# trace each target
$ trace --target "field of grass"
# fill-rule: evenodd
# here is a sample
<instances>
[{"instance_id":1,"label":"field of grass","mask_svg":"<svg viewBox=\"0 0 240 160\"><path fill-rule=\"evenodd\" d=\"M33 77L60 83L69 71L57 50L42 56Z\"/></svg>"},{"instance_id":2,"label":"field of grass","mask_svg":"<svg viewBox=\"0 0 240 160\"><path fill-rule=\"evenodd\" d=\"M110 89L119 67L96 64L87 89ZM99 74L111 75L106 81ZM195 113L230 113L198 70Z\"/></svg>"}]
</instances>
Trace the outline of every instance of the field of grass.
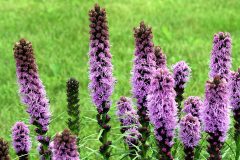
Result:
<instances>
[{"instance_id":1,"label":"field of grass","mask_svg":"<svg viewBox=\"0 0 240 160\"><path fill-rule=\"evenodd\" d=\"M67 118L66 107L66 99L65 88L66 80L70 77L74 77L80 81L80 99L82 123L81 121L82 130L81 137L85 139L82 148L82 158L91 159L100 159L94 150L98 149L99 143L96 139L98 135L98 127L95 120L96 110L91 101L88 89L88 71L89 29L88 12L97 1L101 6L106 8L108 16L110 34L111 52L113 56L114 74L117 80L114 93L112 97L113 104L110 111L112 128L111 137L114 141L114 146L113 153L116 160L124 149L123 143L119 139L119 124L115 116L116 102L121 95L131 96L131 72L134 49L133 27L138 26L140 21L144 20L148 24L152 26L154 37L154 43L161 46L167 56L169 68L173 64L180 60L185 60L190 66L192 70L192 76L190 82L187 86L185 96L194 95L203 96L205 82L208 77L208 66L213 37L214 33L221 31L226 31L231 33L233 44L233 69L235 70L239 66L240 58L238 55L240 51L240 0L177 0L107 0L103 1L83 0L1 0L0 4L0 99L1 105L0 110L0 137L3 137L11 143L11 127L15 122L20 120L28 123L28 116L25 112L25 106L20 103L18 92L18 86L16 82L15 67L15 63L12 50L14 43L23 37L32 42L34 48L40 76L46 88L51 104L52 119L49 132L49 135L54 136L55 133L63 130L66 126L65 122ZM224 151L227 156L226 160L232 158L233 154L231 150L233 143L229 135L228 146ZM36 144L34 140L33 148L31 152L32 159L37 159ZM11 156L16 158L11 147ZM31 125L32 134L32 138L34 138L33 128ZM182 159L180 155L177 159Z\"/></svg>"}]
</instances>

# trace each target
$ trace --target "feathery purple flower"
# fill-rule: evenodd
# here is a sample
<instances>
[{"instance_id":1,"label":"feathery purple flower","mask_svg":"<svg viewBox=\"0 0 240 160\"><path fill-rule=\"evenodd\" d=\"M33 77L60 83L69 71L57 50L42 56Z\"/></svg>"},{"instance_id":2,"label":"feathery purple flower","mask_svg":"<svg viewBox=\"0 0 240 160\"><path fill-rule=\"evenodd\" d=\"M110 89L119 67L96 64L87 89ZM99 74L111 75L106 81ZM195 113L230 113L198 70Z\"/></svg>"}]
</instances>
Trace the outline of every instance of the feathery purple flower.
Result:
<instances>
[{"instance_id":1,"label":"feathery purple flower","mask_svg":"<svg viewBox=\"0 0 240 160\"><path fill-rule=\"evenodd\" d=\"M17 154L21 160L28 160L28 154L31 148L30 132L28 127L25 123L21 122L16 122L12 129L12 134L13 146Z\"/></svg>"},{"instance_id":2,"label":"feathery purple flower","mask_svg":"<svg viewBox=\"0 0 240 160\"><path fill-rule=\"evenodd\" d=\"M89 53L90 57L90 82L89 86L91 91L92 97L92 99L94 103L97 107L99 113L107 112L109 109L111 104L109 99L113 91L114 81L113 75L112 74L113 68L111 63L111 59L112 57L110 53L109 35L108 30L107 20L106 13L105 9L101 8L96 4L94 8L95 9L90 10L89 13L90 18L89 19L91 23L90 26L90 49Z\"/></svg>"},{"instance_id":3,"label":"feathery purple flower","mask_svg":"<svg viewBox=\"0 0 240 160\"><path fill-rule=\"evenodd\" d=\"M121 132L122 130L122 134L123 133L130 128L137 128L141 125L140 124L138 120L138 116L136 112L132 106L132 103L130 99L126 97L121 97L119 101L117 103L117 111L116 113L118 117L122 127Z\"/></svg>"},{"instance_id":4,"label":"feathery purple flower","mask_svg":"<svg viewBox=\"0 0 240 160\"><path fill-rule=\"evenodd\" d=\"M231 62L231 48L232 50L231 42L231 38L229 33L219 32L219 33L214 35L213 44L211 55L210 66L210 72L209 74L210 78L213 78L218 75L222 78L226 78L224 79L228 82L230 74Z\"/></svg>"},{"instance_id":5,"label":"feathery purple flower","mask_svg":"<svg viewBox=\"0 0 240 160\"><path fill-rule=\"evenodd\" d=\"M149 118L147 114L148 110L147 105L147 97L151 80L153 71L156 69L156 64L155 60L156 60L154 53L154 49L152 29L143 22L141 22L139 27L134 28L135 48L135 55L133 71L132 82L132 87L133 97L136 98L137 102L137 113L139 116L139 121L141 125L141 127L139 130L143 137L142 138L141 143L142 141L142 146L140 147L142 151L142 158L145 159L146 157L146 153L148 149L146 142L150 134L149 127Z\"/></svg>"},{"instance_id":6,"label":"feathery purple flower","mask_svg":"<svg viewBox=\"0 0 240 160\"><path fill-rule=\"evenodd\" d=\"M8 142L7 142L2 138L0 138L0 159L3 160L10 160L9 151L9 147Z\"/></svg>"},{"instance_id":7,"label":"feathery purple flower","mask_svg":"<svg viewBox=\"0 0 240 160\"><path fill-rule=\"evenodd\" d=\"M117 103L117 111L116 113L118 117L121 124L121 131L124 135L124 139L127 144L128 144L130 152L129 156L133 159L137 156L136 152L138 152L136 146L138 146L141 138L141 135L138 130L139 130L139 128L140 124L138 120L138 116L136 112L132 106L132 103L130 99L125 97L121 97L119 101Z\"/></svg>"},{"instance_id":8,"label":"feathery purple flower","mask_svg":"<svg viewBox=\"0 0 240 160\"><path fill-rule=\"evenodd\" d=\"M194 146L195 148L198 144L201 137L201 132L200 134L201 128L200 123L198 117L194 117L191 113L189 113L182 118L180 122L180 128L179 135L181 140L184 145L185 159L188 160L194 160Z\"/></svg>"},{"instance_id":9,"label":"feathery purple flower","mask_svg":"<svg viewBox=\"0 0 240 160\"><path fill-rule=\"evenodd\" d=\"M167 66L166 62L167 64L166 59L166 55L165 55L160 47L161 46L155 46L154 48L154 52L156 59L156 67L158 68L162 68L163 69L167 67L166 64Z\"/></svg>"},{"instance_id":10,"label":"feathery purple flower","mask_svg":"<svg viewBox=\"0 0 240 160\"><path fill-rule=\"evenodd\" d=\"M184 107L183 111L187 114L189 113L196 117L198 117L201 122L200 118L201 120L201 112L203 108L203 103L201 99L199 97L195 96L189 96L184 102Z\"/></svg>"},{"instance_id":11,"label":"feathery purple flower","mask_svg":"<svg viewBox=\"0 0 240 160\"><path fill-rule=\"evenodd\" d=\"M174 80L171 75L167 69L159 69L155 73L151 82L150 92L148 96L148 100L149 114L150 120L154 127L154 131L156 139L158 143L160 158L165 159L173 159L172 155L171 154L171 150L173 143L174 131L176 127L177 121L177 108L175 100L174 81Z\"/></svg>"},{"instance_id":12,"label":"feathery purple flower","mask_svg":"<svg viewBox=\"0 0 240 160\"><path fill-rule=\"evenodd\" d=\"M186 62L182 61L177 62L174 66L173 64L173 75L175 82L175 88L182 89L184 89L186 84L189 80L191 71L190 67L188 66Z\"/></svg>"},{"instance_id":13,"label":"feathery purple flower","mask_svg":"<svg viewBox=\"0 0 240 160\"><path fill-rule=\"evenodd\" d=\"M50 117L51 115L49 109L49 100L47 99L45 90L41 80L39 78L37 65L35 61L33 50L31 42L26 41L25 39L22 39L14 45L14 55L16 62L16 70L18 81L19 86L19 90L21 97L23 103L27 105L27 113L29 113L30 119L30 123L38 127L34 130L41 136L45 135L48 130L48 128L50 121ZM47 150L48 145L48 142L41 142L42 146L43 144L44 146L43 150ZM49 157L48 152L44 151L43 156L46 157L44 158Z\"/></svg>"},{"instance_id":14,"label":"feathery purple flower","mask_svg":"<svg viewBox=\"0 0 240 160\"><path fill-rule=\"evenodd\" d=\"M228 86L226 81L219 76L217 76L211 81L207 81L206 85L205 94L204 104L203 115L204 130L209 134L208 143L209 141L208 151L210 155L208 160L217 159L221 159L221 151L220 151L224 142L225 141L227 132L229 128L230 118L229 114L228 101Z\"/></svg>"},{"instance_id":15,"label":"feathery purple flower","mask_svg":"<svg viewBox=\"0 0 240 160\"><path fill-rule=\"evenodd\" d=\"M58 133L55 137L53 141L52 147L53 153L52 159L55 160L79 160L79 154L77 150L77 140L75 136L71 134L71 132L67 129L66 129L60 134Z\"/></svg>"},{"instance_id":16,"label":"feathery purple flower","mask_svg":"<svg viewBox=\"0 0 240 160\"><path fill-rule=\"evenodd\" d=\"M176 97L175 99L178 104L178 115L180 118L181 114L181 103L183 99L183 95L186 84L189 80L191 71L190 67L184 61L180 61L173 65L173 75L175 82L174 88L176 92Z\"/></svg>"},{"instance_id":17,"label":"feathery purple flower","mask_svg":"<svg viewBox=\"0 0 240 160\"><path fill-rule=\"evenodd\" d=\"M100 140L102 144L100 148L100 152L107 160L110 156L110 152L107 150L110 146L111 142L107 140L107 134L110 130L111 126L107 124L110 120L110 116L107 114L110 108L111 104L110 97L112 94L115 80L112 75L113 69L111 62L112 57L110 53L110 49L107 17L106 16L106 11L97 4L96 4L93 9L89 11L90 29L90 49L89 53L90 59L89 66L90 64L90 82L89 87L91 92L92 100L96 106L98 112L97 119L99 124L103 130Z\"/></svg>"},{"instance_id":18,"label":"feathery purple flower","mask_svg":"<svg viewBox=\"0 0 240 160\"><path fill-rule=\"evenodd\" d=\"M236 154L235 159L239 159L240 155L240 69L239 67L237 72L232 72L230 78L229 83L230 81L230 101L233 113L234 121L235 119L234 127L235 129L234 138L236 146Z\"/></svg>"}]
</instances>

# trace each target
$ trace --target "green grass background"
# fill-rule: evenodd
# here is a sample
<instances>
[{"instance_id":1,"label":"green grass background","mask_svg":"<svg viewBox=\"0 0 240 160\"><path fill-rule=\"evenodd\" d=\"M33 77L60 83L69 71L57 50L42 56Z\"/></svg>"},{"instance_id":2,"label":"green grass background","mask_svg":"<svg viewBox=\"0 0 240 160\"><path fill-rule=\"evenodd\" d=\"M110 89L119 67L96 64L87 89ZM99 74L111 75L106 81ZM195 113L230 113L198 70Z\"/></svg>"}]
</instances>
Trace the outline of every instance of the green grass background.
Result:
<instances>
[{"instance_id":1,"label":"green grass background","mask_svg":"<svg viewBox=\"0 0 240 160\"><path fill-rule=\"evenodd\" d=\"M53 136L57 132L62 131L66 126L65 122L67 118L66 107L65 82L70 77L76 77L80 82L80 98L82 122L81 121L82 131L81 136L83 139L82 148L82 158L89 159L101 159L95 151L98 147L99 143L96 139L98 135L98 127L95 121L96 110L91 101L88 89L88 71L89 29L88 12L97 1L101 6L106 8L109 24L111 51L113 56L114 74L117 80L114 93L112 97L113 103L110 113L112 117L111 123L113 127L110 138L114 139L113 159L119 159L120 155L124 152L124 147L119 134L119 126L115 114L116 109L115 105L118 98L123 95L127 96L131 96L131 72L134 49L133 28L139 25L139 22L143 20L148 24L152 26L154 37L154 44L161 46L167 56L169 67L173 64L180 60L185 60L190 66L192 70L192 77L186 89L185 96L194 95L203 96L205 82L208 77L208 66L213 37L214 33L221 31L226 31L231 33L233 44L233 69L236 70L240 61L239 53L240 49L240 0L234 0L126 0L108 0L104 1L82 0L0 0L0 106L0 136L3 137L11 143L11 127L15 122L20 120L28 123L28 116L25 112L25 106L21 104L19 98L15 72L15 63L12 50L14 43L23 37L32 42L34 48L40 76L45 86L51 103L52 121L50 126L49 135ZM232 159L234 146L230 136L227 144L230 146L225 147L223 152L227 155L225 159ZM31 156L32 159L37 159L36 143L34 140ZM16 157L11 146L11 156L16 159ZM31 136L34 139L33 127L31 125ZM177 158L180 160L182 155L181 150ZM201 159L205 159L204 156L204 151Z\"/></svg>"}]
</instances>

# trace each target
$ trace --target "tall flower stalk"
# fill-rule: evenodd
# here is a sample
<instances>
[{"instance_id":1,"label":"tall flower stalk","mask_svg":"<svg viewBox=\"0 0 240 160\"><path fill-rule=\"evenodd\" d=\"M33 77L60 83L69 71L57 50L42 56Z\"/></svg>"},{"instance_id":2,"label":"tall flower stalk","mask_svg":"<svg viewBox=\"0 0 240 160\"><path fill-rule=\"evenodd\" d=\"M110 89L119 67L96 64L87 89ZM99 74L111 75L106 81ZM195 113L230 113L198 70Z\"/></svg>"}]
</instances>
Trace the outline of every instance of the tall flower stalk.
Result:
<instances>
[{"instance_id":1,"label":"tall flower stalk","mask_svg":"<svg viewBox=\"0 0 240 160\"><path fill-rule=\"evenodd\" d=\"M149 127L149 118L147 114L148 110L147 103L147 97L151 80L153 71L155 70L156 66L154 51L154 46L152 40L153 36L152 31L152 29L143 22L141 22L139 27L135 28L134 27L135 49L135 55L133 73L132 81L133 87L133 97L136 98L137 102L137 109L138 109L137 113L139 116L139 121L141 125L139 129L140 133L142 134L141 147L140 147L142 152L141 154L143 159L146 158L146 154L149 147L146 143L147 140L150 134Z\"/></svg>"},{"instance_id":2,"label":"tall flower stalk","mask_svg":"<svg viewBox=\"0 0 240 160\"><path fill-rule=\"evenodd\" d=\"M230 74L231 64L231 48L232 50L231 39L230 35L231 34L227 33L220 32L214 35L213 44L211 55L210 66L210 72L209 74L210 78L214 78L216 76L220 76L220 77L225 79L228 82Z\"/></svg>"},{"instance_id":3,"label":"tall flower stalk","mask_svg":"<svg viewBox=\"0 0 240 160\"><path fill-rule=\"evenodd\" d=\"M29 158L29 152L31 148L31 146L30 133L28 126L25 123L21 122L16 122L12 129L12 136L13 146L15 150L15 151L19 157L19 160L28 160Z\"/></svg>"},{"instance_id":4,"label":"tall flower stalk","mask_svg":"<svg viewBox=\"0 0 240 160\"><path fill-rule=\"evenodd\" d=\"M16 70L19 87L19 90L21 97L22 102L27 106L27 112L30 117L30 123L36 126L35 130L37 134L37 140L40 142L39 151L42 159L50 159L51 152L48 148L50 140L50 138L46 135L50 121L50 117L51 115L49 109L49 101L46 96L46 92L38 74L38 70L37 65L35 61L33 50L31 42L26 41L25 39L22 39L14 45L14 55L16 62Z\"/></svg>"},{"instance_id":5,"label":"tall flower stalk","mask_svg":"<svg viewBox=\"0 0 240 160\"><path fill-rule=\"evenodd\" d=\"M125 135L124 137L125 141L128 146L130 151L129 156L131 159L135 159L139 158L137 153L139 152L137 146L139 146L141 135L138 130L140 125L139 121L138 120L138 116L136 112L132 106L132 104L130 99L125 97L121 97L119 101L117 103L117 115L121 124L121 133Z\"/></svg>"},{"instance_id":6,"label":"tall flower stalk","mask_svg":"<svg viewBox=\"0 0 240 160\"><path fill-rule=\"evenodd\" d=\"M161 69L167 68L167 65L166 56L163 52L160 46L155 46L154 49L154 54L156 58L156 67L159 68L163 68Z\"/></svg>"},{"instance_id":7,"label":"tall flower stalk","mask_svg":"<svg viewBox=\"0 0 240 160\"><path fill-rule=\"evenodd\" d=\"M226 135L229 128L229 121L230 121L228 104L228 86L226 81L219 76L217 76L211 81L207 81L205 91L204 108L203 113L203 117L204 129L209 135L208 141L209 143L208 150L209 156L208 160L221 160L222 158L221 153L221 149L223 145L226 138Z\"/></svg>"},{"instance_id":8,"label":"tall flower stalk","mask_svg":"<svg viewBox=\"0 0 240 160\"><path fill-rule=\"evenodd\" d=\"M236 153L235 160L239 160L240 154L240 68L238 68L238 71L231 74L230 83L230 102L232 107L233 115L235 122L234 127L235 129L234 138L236 145Z\"/></svg>"},{"instance_id":9,"label":"tall flower stalk","mask_svg":"<svg viewBox=\"0 0 240 160\"><path fill-rule=\"evenodd\" d=\"M69 117L67 123L68 127L75 136L76 134L77 140L77 145L79 148L79 143L80 123L80 111L79 106L80 108L79 101L79 83L76 79L72 78L70 78L67 82L66 87L67 85L67 100L68 104L67 106L67 110ZM80 153L80 148L78 150Z\"/></svg>"},{"instance_id":10,"label":"tall flower stalk","mask_svg":"<svg viewBox=\"0 0 240 160\"><path fill-rule=\"evenodd\" d=\"M178 115L180 121L181 113L181 109L182 111L181 104L182 100L184 99L183 95L186 84L189 80L191 71L190 67L188 66L186 62L183 61L179 61L181 62L177 62L174 66L173 64L173 75L175 82L174 89L176 92L176 97L175 99L178 105Z\"/></svg>"},{"instance_id":11,"label":"tall flower stalk","mask_svg":"<svg viewBox=\"0 0 240 160\"><path fill-rule=\"evenodd\" d=\"M149 93L148 98L149 114L150 120L154 127L155 138L156 138L159 149L159 159L164 160L173 160L173 157L171 153L171 149L173 145L174 131L176 127L177 121L177 108L175 100L174 81L174 80L171 75L167 69L161 69L156 71L151 82L150 92Z\"/></svg>"},{"instance_id":12,"label":"tall flower stalk","mask_svg":"<svg viewBox=\"0 0 240 160\"><path fill-rule=\"evenodd\" d=\"M52 160L80 160L78 151L77 150L77 141L76 136L71 134L71 132L67 129L65 129L62 133L58 133L55 137L53 141L53 145L52 147L53 153Z\"/></svg>"},{"instance_id":13,"label":"tall flower stalk","mask_svg":"<svg viewBox=\"0 0 240 160\"><path fill-rule=\"evenodd\" d=\"M112 142L108 140L108 133L112 127L107 123L110 121L110 117L108 114L111 104L110 97L113 91L114 79L112 74L113 68L111 63L111 59L109 39L108 27L106 13L105 9L96 4L93 9L89 11L90 29L90 50L89 54L90 58L90 82L89 87L91 91L92 99L97 108L98 113L97 116L98 123L102 129L102 133L99 140L101 141L102 145L100 148L100 152L104 159L109 159L110 155L109 148Z\"/></svg>"},{"instance_id":14,"label":"tall flower stalk","mask_svg":"<svg viewBox=\"0 0 240 160\"><path fill-rule=\"evenodd\" d=\"M198 144L201 137L200 130L201 132L201 128L200 123L198 118L193 116L193 115L189 113L182 118L180 122L180 130L179 135L182 142L184 144L185 160L194 160L194 149Z\"/></svg>"},{"instance_id":15,"label":"tall flower stalk","mask_svg":"<svg viewBox=\"0 0 240 160\"><path fill-rule=\"evenodd\" d=\"M9 151L9 147L8 142L7 142L2 138L0 138L0 156L1 160L10 160Z\"/></svg>"}]
</instances>

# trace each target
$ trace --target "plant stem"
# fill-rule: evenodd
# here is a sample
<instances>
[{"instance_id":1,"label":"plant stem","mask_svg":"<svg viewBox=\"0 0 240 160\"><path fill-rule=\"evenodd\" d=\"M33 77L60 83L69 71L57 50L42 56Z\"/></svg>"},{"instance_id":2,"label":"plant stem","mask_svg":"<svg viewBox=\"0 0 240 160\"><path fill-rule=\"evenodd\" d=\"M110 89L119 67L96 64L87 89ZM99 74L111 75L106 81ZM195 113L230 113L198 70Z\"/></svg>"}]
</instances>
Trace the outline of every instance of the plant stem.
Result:
<instances>
[{"instance_id":1,"label":"plant stem","mask_svg":"<svg viewBox=\"0 0 240 160\"><path fill-rule=\"evenodd\" d=\"M104 160L109 160L110 154L110 152L108 151L112 142L110 141L108 141L108 132L110 131L111 127L111 126L107 124L110 120L110 116L107 113L109 109L104 109L104 111L103 112L98 114L97 116L98 124L101 126L102 130L103 130L101 135L99 139L102 144L103 145L101 145L99 150L101 155L102 155ZM104 102L103 106L104 104L103 108L106 108Z\"/></svg>"}]
</instances>

